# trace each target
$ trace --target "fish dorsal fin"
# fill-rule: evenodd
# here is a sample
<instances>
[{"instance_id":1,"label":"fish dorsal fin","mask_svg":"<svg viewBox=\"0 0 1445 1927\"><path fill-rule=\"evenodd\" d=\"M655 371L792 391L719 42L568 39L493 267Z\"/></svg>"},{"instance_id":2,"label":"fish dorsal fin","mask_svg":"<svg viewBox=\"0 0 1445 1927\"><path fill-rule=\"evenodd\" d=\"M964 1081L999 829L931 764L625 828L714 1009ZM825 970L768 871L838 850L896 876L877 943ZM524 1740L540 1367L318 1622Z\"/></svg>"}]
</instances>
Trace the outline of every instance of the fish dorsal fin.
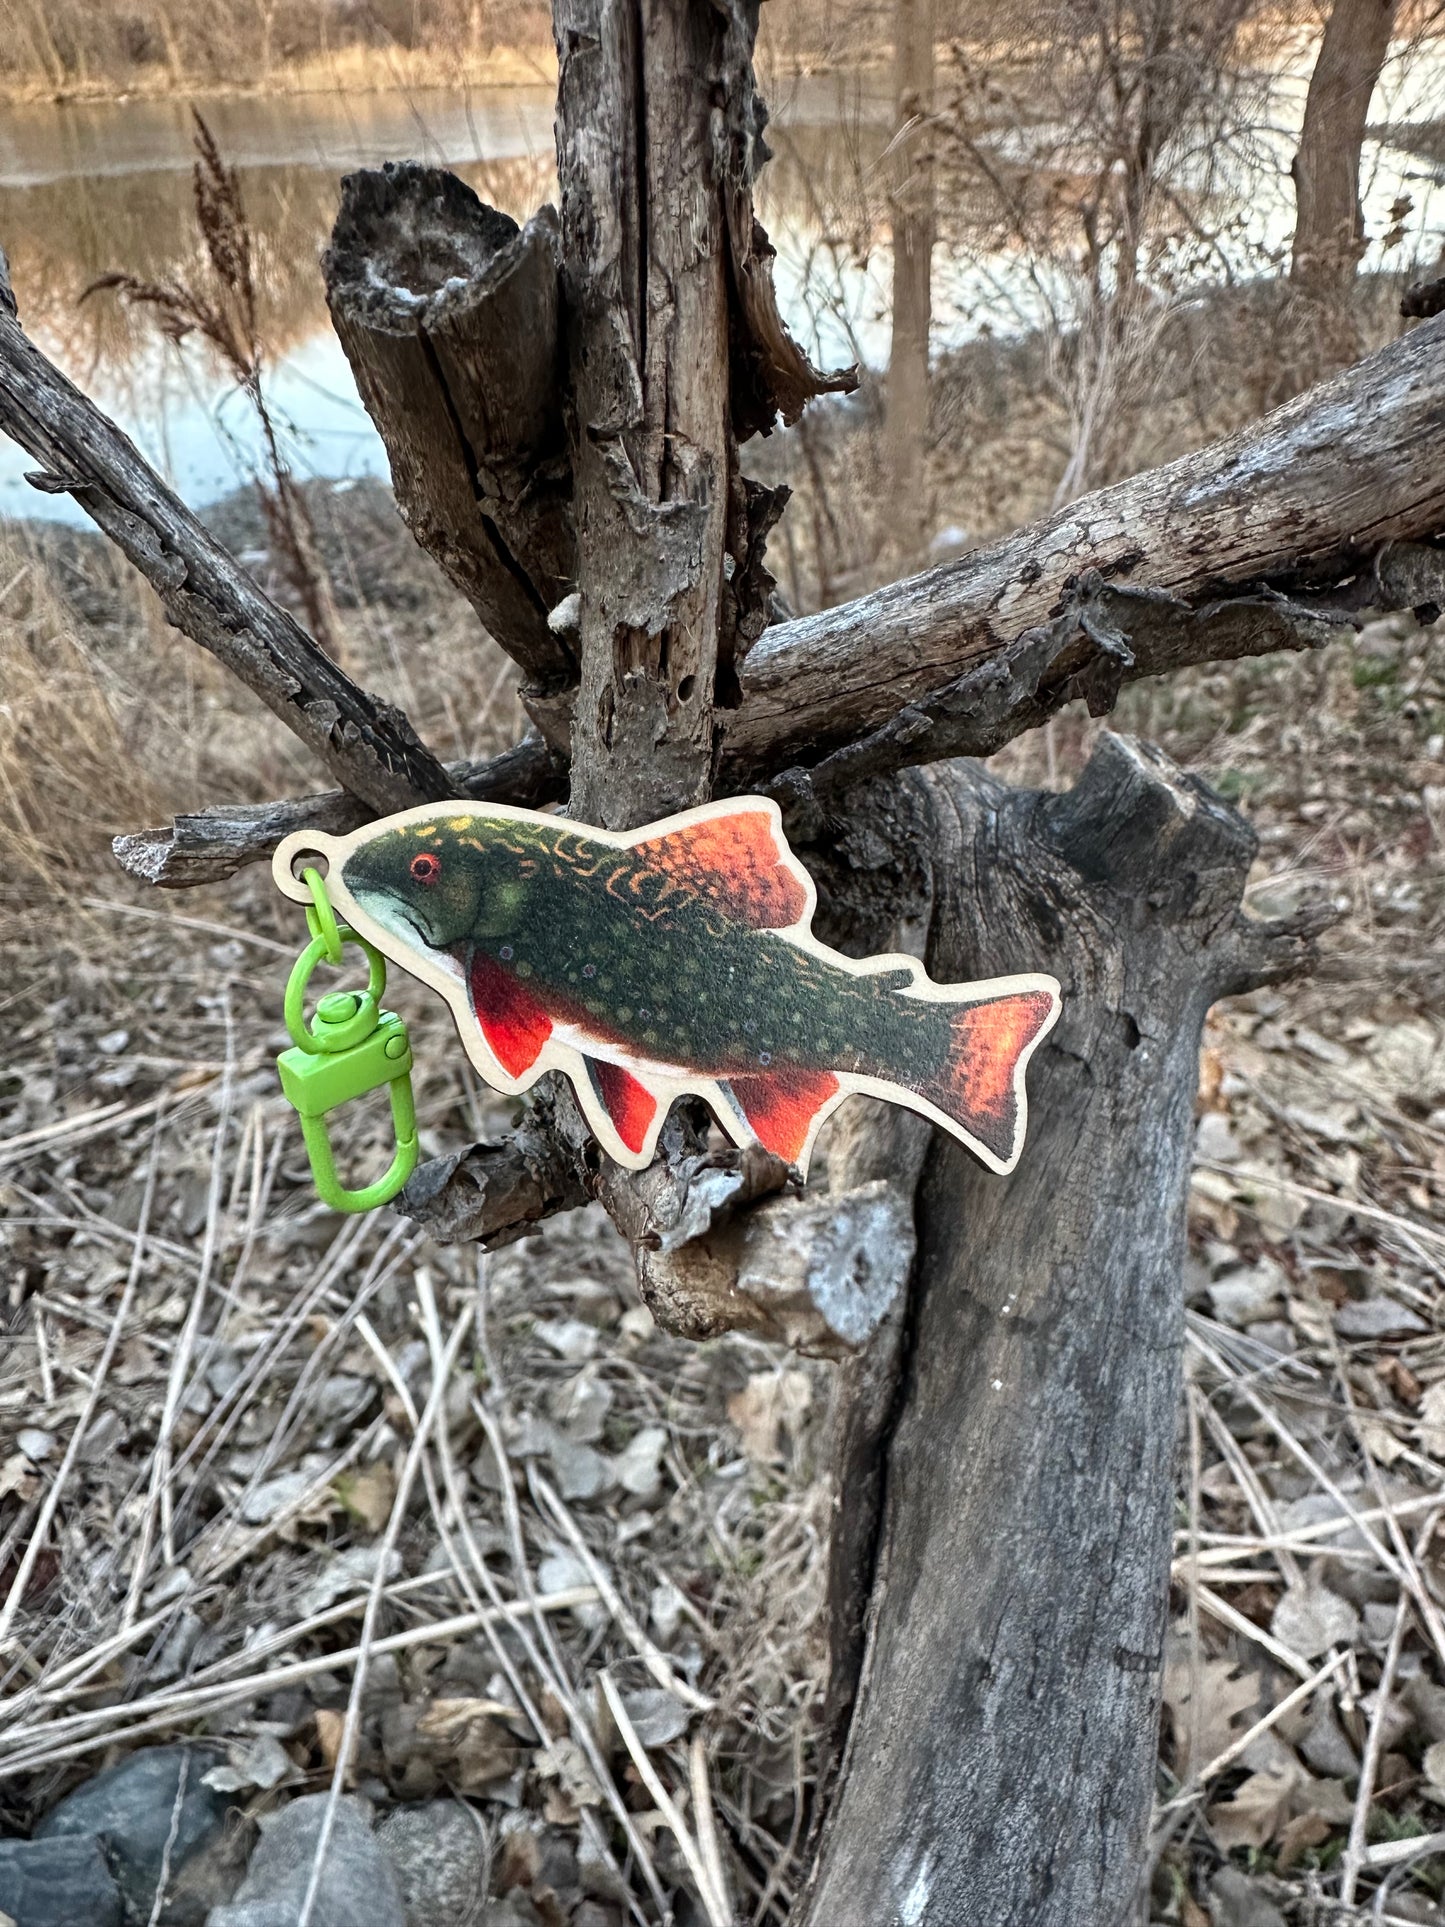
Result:
<instances>
[{"instance_id":1,"label":"fish dorsal fin","mask_svg":"<svg viewBox=\"0 0 1445 1927\"><path fill-rule=\"evenodd\" d=\"M806 889L780 843L773 813L756 805L743 805L636 844L633 850L651 869L662 872L673 888L710 902L732 921L757 929L784 929L800 921L809 905Z\"/></svg>"}]
</instances>

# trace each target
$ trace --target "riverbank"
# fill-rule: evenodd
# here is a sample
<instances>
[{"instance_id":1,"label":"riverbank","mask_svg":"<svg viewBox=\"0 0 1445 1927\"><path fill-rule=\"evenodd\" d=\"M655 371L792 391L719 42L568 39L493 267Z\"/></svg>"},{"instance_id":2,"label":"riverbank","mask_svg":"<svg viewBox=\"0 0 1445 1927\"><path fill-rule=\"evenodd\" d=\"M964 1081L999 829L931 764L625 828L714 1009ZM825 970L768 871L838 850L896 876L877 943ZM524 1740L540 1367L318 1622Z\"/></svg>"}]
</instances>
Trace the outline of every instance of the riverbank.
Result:
<instances>
[{"instance_id":1,"label":"riverbank","mask_svg":"<svg viewBox=\"0 0 1445 1927\"><path fill-rule=\"evenodd\" d=\"M157 61L118 74L100 72L59 79L40 75L0 79L0 103L8 105L72 105L168 99L286 98L341 93L361 96L395 91L426 92L462 88L505 88L556 84L556 55L550 40L539 37L534 43L478 49L353 46L291 62L279 62L260 75L244 66L218 73L174 68Z\"/></svg>"}]
</instances>

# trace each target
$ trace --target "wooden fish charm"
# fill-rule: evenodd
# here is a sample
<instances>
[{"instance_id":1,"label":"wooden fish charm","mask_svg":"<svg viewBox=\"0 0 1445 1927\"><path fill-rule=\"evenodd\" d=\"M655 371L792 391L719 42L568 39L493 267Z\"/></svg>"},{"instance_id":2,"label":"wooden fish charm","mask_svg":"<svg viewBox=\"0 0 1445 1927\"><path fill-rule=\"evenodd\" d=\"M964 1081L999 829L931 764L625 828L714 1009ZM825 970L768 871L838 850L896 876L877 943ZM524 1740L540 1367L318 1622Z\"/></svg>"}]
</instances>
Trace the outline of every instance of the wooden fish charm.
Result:
<instances>
[{"instance_id":1,"label":"wooden fish charm","mask_svg":"<svg viewBox=\"0 0 1445 1927\"><path fill-rule=\"evenodd\" d=\"M327 890L340 915L384 954L441 992L452 1007L467 1054L490 1086L518 1094L550 1068L565 1072L600 1143L617 1162L638 1169L649 1163L669 1102L686 1091L703 1097L736 1144L754 1141L805 1171L821 1123L849 1092L862 1091L915 1109L963 1141L995 1172L1011 1171L1023 1147L1026 1061L1059 1015L1059 985L1035 975L940 986L906 955L851 960L813 938L814 884L786 845L777 806L761 798L712 803L624 835L509 806L455 803L417 808L340 837L301 831L281 844L273 866L279 889L300 902L308 895L291 866L315 852L327 858Z\"/></svg>"}]
</instances>

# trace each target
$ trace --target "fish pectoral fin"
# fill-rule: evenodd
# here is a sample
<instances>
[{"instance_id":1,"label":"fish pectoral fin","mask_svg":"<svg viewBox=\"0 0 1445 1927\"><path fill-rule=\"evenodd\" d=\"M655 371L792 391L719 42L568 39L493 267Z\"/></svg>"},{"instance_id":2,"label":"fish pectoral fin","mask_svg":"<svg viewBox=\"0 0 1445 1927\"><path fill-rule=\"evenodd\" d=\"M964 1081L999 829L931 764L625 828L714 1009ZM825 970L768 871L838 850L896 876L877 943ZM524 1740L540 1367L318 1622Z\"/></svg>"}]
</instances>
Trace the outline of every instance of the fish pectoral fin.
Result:
<instances>
[{"instance_id":1,"label":"fish pectoral fin","mask_svg":"<svg viewBox=\"0 0 1445 1927\"><path fill-rule=\"evenodd\" d=\"M679 889L713 904L732 920L757 929L784 929L800 921L808 906L808 889L793 858L780 842L774 814L753 804L715 813L698 822L633 846L637 855Z\"/></svg>"},{"instance_id":2,"label":"fish pectoral fin","mask_svg":"<svg viewBox=\"0 0 1445 1927\"><path fill-rule=\"evenodd\" d=\"M658 1099L645 1084L622 1067L604 1059L584 1058L590 1083L624 1145L635 1154L640 1154L658 1108Z\"/></svg>"},{"instance_id":3,"label":"fish pectoral fin","mask_svg":"<svg viewBox=\"0 0 1445 1927\"><path fill-rule=\"evenodd\" d=\"M799 1162L818 1113L839 1090L839 1079L827 1071L785 1070L731 1078L726 1086L762 1147L789 1163Z\"/></svg>"},{"instance_id":4,"label":"fish pectoral fin","mask_svg":"<svg viewBox=\"0 0 1445 1927\"><path fill-rule=\"evenodd\" d=\"M494 1056L507 1076L519 1078L535 1063L552 1032L552 1020L535 994L493 958L478 951L473 956L467 976L472 1011Z\"/></svg>"}]
</instances>

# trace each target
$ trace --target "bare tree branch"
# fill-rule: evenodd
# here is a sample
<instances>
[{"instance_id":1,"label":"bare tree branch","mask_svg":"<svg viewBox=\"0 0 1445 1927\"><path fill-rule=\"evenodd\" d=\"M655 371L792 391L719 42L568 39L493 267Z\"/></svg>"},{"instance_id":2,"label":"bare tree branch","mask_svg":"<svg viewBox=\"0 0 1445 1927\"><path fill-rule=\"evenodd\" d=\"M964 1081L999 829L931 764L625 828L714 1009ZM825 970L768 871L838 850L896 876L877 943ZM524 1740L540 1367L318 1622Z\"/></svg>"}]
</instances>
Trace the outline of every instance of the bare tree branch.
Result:
<instances>
[{"instance_id":1,"label":"bare tree branch","mask_svg":"<svg viewBox=\"0 0 1445 1927\"><path fill-rule=\"evenodd\" d=\"M1280 595L1317 615L1343 587L1342 608L1412 606L1410 581L1391 577L1393 546L1438 543L1445 530L1445 320L1437 318L1214 446L1100 491L955 562L852 602L767 629L740 666L741 701L727 719L720 789L740 791L792 764L810 765L889 726L895 733L884 760L891 767L993 749L1094 685L1096 702L1107 708L1107 686L1205 661L1310 645L1324 636L1314 622L1281 621ZM1144 598L1114 610L1132 661L1100 645L1081 618L1094 581ZM976 703L1002 682L1014 715L1001 737L992 718L978 740L966 727ZM1161 596L1172 600L1171 620L1146 620ZM1417 555L1409 577L1430 573ZM1438 602L1438 583L1418 600Z\"/></svg>"},{"instance_id":2,"label":"bare tree branch","mask_svg":"<svg viewBox=\"0 0 1445 1927\"><path fill-rule=\"evenodd\" d=\"M1425 326L1215 447L1099 492L958 561L841 606L768 628L741 663L742 705L729 713L718 795L769 783L800 801L873 775L958 755L987 756L1077 698L1107 712L1124 683L1188 666L1322 644L1349 631L1363 612L1445 609L1445 320ZM286 828L324 823L325 798L259 809L238 845L227 822L207 848L207 816L186 820L188 863L156 877L165 882L212 879L269 854L267 808L283 809ZM485 795L516 803L561 793L562 776L535 751L512 772L498 764ZM152 849L165 833L145 833Z\"/></svg>"},{"instance_id":3,"label":"bare tree branch","mask_svg":"<svg viewBox=\"0 0 1445 1927\"><path fill-rule=\"evenodd\" d=\"M0 427L43 466L30 480L45 492L68 492L154 587L170 623L218 658L284 722L346 789L379 814L454 794L451 780L399 709L359 688L293 619L270 599L153 471L128 438L29 341L20 325L8 277L0 271Z\"/></svg>"},{"instance_id":4,"label":"bare tree branch","mask_svg":"<svg viewBox=\"0 0 1445 1927\"><path fill-rule=\"evenodd\" d=\"M342 834L371 819L377 813L346 790L334 790L274 803L220 805L177 817L171 825L116 836L111 847L122 867L136 877L164 888L181 888L223 880L251 863L268 860L280 841L295 830L310 829ZM537 808L562 799L567 793L566 766L535 733L517 745L487 760L445 765L452 794L480 801L501 801Z\"/></svg>"}]
</instances>

